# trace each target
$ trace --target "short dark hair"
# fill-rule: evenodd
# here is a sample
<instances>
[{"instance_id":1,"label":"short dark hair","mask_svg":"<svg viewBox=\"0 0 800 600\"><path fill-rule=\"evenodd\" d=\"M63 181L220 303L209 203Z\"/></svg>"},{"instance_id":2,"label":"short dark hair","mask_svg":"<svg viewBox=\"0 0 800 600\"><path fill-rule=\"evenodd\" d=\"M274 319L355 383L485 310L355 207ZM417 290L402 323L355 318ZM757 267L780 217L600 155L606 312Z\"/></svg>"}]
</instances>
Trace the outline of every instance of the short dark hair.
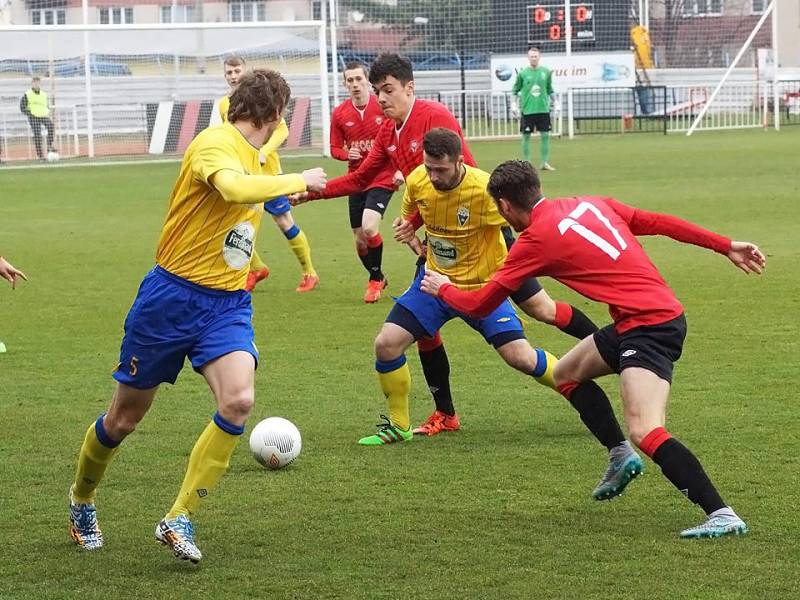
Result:
<instances>
[{"instance_id":1,"label":"short dark hair","mask_svg":"<svg viewBox=\"0 0 800 600\"><path fill-rule=\"evenodd\" d=\"M228 117L228 121L232 123L239 120L248 120L257 128L261 128L265 123L278 118L289 102L291 91L285 79L276 71L265 69L255 69L243 75L237 88L231 96Z\"/></svg>"},{"instance_id":2,"label":"short dark hair","mask_svg":"<svg viewBox=\"0 0 800 600\"><path fill-rule=\"evenodd\" d=\"M456 160L462 152L462 146L461 139L458 134L451 130L444 128L434 128L426 133L423 142L423 148L425 153L434 158L440 159L446 157Z\"/></svg>"},{"instance_id":3,"label":"short dark hair","mask_svg":"<svg viewBox=\"0 0 800 600\"><path fill-rule=\"evenodd\" d=\"M344 68L342 72L342 76L345 77L345 72L351 70L360 69L363 71L365 78L369 78L369 70L367 66L363 63L358 61L351 61L346 63Z\"/></svg>"},{"instance_id":4,"label":"short dark hair","mask_svg":"<svg viewBox=\"0 0 800 600\"><path fill-rule=\"evenodd\" d=\"M39 76L33 76L32 79L32 81L41 81L41 77Z\"/></svg>"},{"instance_id":5,"label":"short dark hair","mask_svg":"<svg viewBox=\"0 0 800 600\"><path fill-rule=\"evenodd\" d=\"M530 47L529 45L527 52L534 50L540 53L541 53L541 51L539 47L535 45L531 45Z\"/></svg>"},{"instance_id":6,"label":"short dark hair","mask_svg":"<svg viewBox=\"0 0 800 600\"><path fill-rule=\"evenodd\" d=\"M394 77L404 85L414 79L412 64L409 59L394 53L381 53L373 62L369 70L369 80L371 84L376 85L385 79L390 76Z\"/></svg>"},{"instance_id":7,"label":"short dark hair","mask_svg":"<svg viewBox=\"0 0 800 600\"><path fill-rule=\"evenodd\" d=\"M530 210L541 197L541 185L537 171L529 162L520 160L509 160L498 165L491 174L488 185L487 190L495 201L502 197L514 205L525 210Z\"/></svg>"},{"instance_id":8,"label":"short dark hair","mask_svg":"<svg viewBox=\"0 0 800 600\"><path fill-rule=\"evenodd\" d=\"M225 58L223 65L226 66L226 65L237 66L242 65L243 67L246 63L245 59L239 55L230 55Z\"/></svg>"}]
</instances>

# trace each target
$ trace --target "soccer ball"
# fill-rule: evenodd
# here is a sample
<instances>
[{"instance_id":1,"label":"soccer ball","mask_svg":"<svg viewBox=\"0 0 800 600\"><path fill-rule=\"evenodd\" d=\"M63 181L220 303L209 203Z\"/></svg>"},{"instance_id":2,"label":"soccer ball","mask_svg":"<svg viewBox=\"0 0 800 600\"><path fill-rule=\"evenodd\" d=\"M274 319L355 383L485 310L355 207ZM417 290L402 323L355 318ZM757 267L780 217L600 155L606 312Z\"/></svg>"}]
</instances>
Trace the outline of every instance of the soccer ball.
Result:
<instances>
[{"instance_id":1,"label":"soccer ball","mask_svg":"<svg viewBox=\"0 0 800 600\"><path fill-rule=\"evenodd\" d=\"M60 158L60 157L58 153L59 152L51 151L47 153L47 157L46 157L48 162L57 162Z\"/></svg>"},{"instance_id":2,"label":"soccer ball","mask_svg":"<svg viewBox=\"0 0 800 600\"><path fill-rule=\"evenodd\" d=\"M267 469L275 470L285 467L295 460L300 453L302 445L300 432L292 422L280 417L270 417L259 422L252 430L249 440L250 449L256 461Z\"/></svg>"}]
</instances>

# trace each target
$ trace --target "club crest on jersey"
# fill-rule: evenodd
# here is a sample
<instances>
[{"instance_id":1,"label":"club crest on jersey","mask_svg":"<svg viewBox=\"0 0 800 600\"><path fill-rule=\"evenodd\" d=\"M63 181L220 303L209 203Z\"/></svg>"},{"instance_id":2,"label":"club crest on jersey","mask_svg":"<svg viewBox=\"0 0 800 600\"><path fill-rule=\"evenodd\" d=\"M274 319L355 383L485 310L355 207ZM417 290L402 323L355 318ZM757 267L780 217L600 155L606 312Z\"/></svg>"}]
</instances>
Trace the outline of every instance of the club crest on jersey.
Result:
<instances>
[{"instance_id":1,"label":"club crest on jersey","mask_svg":"<svg viewBox=\"0 0 800 600\"><path fill-rule=\"evenodd\" d=\"M383 121L383 118L379 116L375 118L375 121L377 125L381 125Z\"/></svg>"},{"instance_id":2,"label":"club crest on jersey","mask_svg":"<svg viewBox=\"0 0 800 600\"><path fill-rule=\"evenodd\" d=\"M419 146L417 140L412 140L410 144L410 148L412 153L416 153L417 150Z\"/></svg>"},{"instance_id":3,"label":"club crest on jersey","mask_svg":"<svg viewBox=\"0 0 800 600\"><path fill-rule=\"evenodd\" d=\"M457 214L457 218L459 225L463 227L469 218L469 211L467 207L463 206L458 208Z\"/></svg>"}]
</instances>

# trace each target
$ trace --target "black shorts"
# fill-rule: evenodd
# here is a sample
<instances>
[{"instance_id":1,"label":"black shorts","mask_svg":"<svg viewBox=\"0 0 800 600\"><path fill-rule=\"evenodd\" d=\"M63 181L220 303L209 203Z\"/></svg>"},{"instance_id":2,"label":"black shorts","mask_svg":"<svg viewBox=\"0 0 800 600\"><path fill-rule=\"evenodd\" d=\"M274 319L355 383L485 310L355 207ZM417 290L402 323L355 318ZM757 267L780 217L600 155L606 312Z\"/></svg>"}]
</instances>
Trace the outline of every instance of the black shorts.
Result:
<instances>
[{"instance_id":1,"label":"black shorts","mask_svg":"<svg viewBox=\"0 0 800 600\"><path fill-rule=\"evenodd\" d=\"M520 133L533 133L534 131L545 132L551 131L551 121L549 113L537 113L535 114L524 114L521 116L520 129Z\"/></svg>"},{"instance_id":2,"label":"black shorts","mask_svg":"<svg viewBox=\"0 0 800 600\"><path fill-rule=\"evenodd\" d=\"M362 227L362 217L364 209L371 209L383 215L394 192L393 190L381 188L373 188L358 194L351 194L349 197L349 217L352 230Z\"/></svg>"},{"instance_id":3,"label":"black shorts","mask_svg":"<svg viewBox=\"0 0 800 600\"><path fill-rule=\"evenodd\" d=\"M518 290L510 295L511 299L518 305L527 300L543 289L536 278L532 277L525 280ZM515 239L512 231L510 227L502 227L501 230L508 250L510 251Z\"/></svg>"},{"instance_id":4,"label":"black shorts","mask_svg":"<svg viewBox=\"0 0 800 600\"><path fill-rule=\"evenodd\" d=\"M605 327L594 333L594 341L603 360L617 373L627 368L638 367L648 370L671 384L674 364L680 358L687 329L685 316L683 315L661 324L636 327L620 335L616 331L613 324Z\"/></svg>"}]
</instances>

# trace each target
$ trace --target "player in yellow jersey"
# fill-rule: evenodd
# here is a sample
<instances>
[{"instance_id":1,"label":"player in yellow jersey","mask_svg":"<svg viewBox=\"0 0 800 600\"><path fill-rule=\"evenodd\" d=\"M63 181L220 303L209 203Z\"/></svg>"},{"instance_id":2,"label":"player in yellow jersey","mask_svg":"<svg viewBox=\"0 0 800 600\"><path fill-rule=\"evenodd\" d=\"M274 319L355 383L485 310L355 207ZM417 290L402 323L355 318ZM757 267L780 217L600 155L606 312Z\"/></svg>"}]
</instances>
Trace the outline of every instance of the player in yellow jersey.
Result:
<instances>
[{"instance_id":1,"label":"player in yellow jersey","mask_svg":"<svg viewBox=\"0 0 800 600\"><path fill-rule=\"evenodd\" d=\"M314 268L311 258L311 251L306 235L295 223L291 211L291 207L285 195L265 201L264 207L286 238L300 265L303 273L301 281L296 291L305 293L312 290L319 284L319 277ZM240 56L228 56L224 62L224 74L232 95L245 71L245 60ZM252 291L258 282L268 277L269 269L254 248L250 271L245 289ZM281 119L280 123L261 151L264 160L277 151L280 146L287 138L289 133L285 120ZM222 121L227 122L230 103L230 94L219 100L219 110Z\"/></svg>"},{"instance_id":2,"label":"player in yellow jersey","mask_svg":"<svg viewBox=\"0 0 800 600\"><path fill-rule=\"evenodd\" d=\"M174 383L188 356L193 368L205 378L215 398L217 411L193 448L181 489L171 509L156 527L155 538L170 547L177 557L198 563L202 555L195 543L191 515L226 471L231 456L254 404L254 373L258 358L252 325L251 294L244 290L257 231L263 214L263 199L305 190L324 189L326 173L320 168L280 176L277 155L261 164L259 150L277 127L290 95L289 87L277 71L256 70L243 76L231 99L230 122L202 131L187 148L171 198L157 250L156 266L146 275L126 319L118 366L113 375L118 382L109 410L89 426L80 451L75 479L69 491L71 539L88 551L103 547L103 537L96 520L95 491L119 446L147 413L162 382Z\"/></svg>"},{"instance_id":3,"label":"player in yellow jersey","mask_svg":"<svg viewBox=\"0 0 800 600\"><path fill-rule=\"evenodd\" d=\"M480 288L502 264L508 251L500 228L507 225L486 189L489 174L476 168L465 165L460 138L456 132L436 127L426 134L423 143L423 163L408 175L401 211L402 218L409 219L419 212L428 238L426 267L447 275L458 288L468 290ZM375 341L376 368L382 390L389 402L389 418L378 426L378 432L359 441L363 445L380 445L412 440L408 401L411 375L403 352L420 337L431 336L448 321L458 316L483 335L509 365L553 388L552 373L555 357L543 350L532 348L525 338L521 323L508 299L485 319L472 319L459 314L437 299L422 292L420 286L425 270L420 268L412 285L396 302Z\"/></svg>"}]
</instances>

